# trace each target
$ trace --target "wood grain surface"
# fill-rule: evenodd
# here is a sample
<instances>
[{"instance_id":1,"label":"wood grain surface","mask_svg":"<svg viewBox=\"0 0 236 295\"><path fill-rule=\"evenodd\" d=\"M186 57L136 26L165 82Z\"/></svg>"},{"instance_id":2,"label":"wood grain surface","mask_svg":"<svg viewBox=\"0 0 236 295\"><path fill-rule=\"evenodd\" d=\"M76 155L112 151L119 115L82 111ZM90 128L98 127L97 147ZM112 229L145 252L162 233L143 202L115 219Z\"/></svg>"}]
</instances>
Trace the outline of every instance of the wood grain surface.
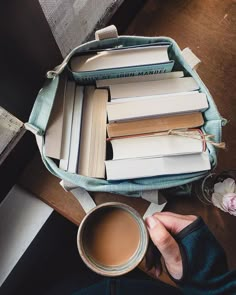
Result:
<instances>
[{"instance_id":1,"label":"wood grain surface","mask_svg":"<svg viewBox=\"0 0 236 295\"><path fill-rule=\"evenodd\" d=\"M176 40L182 50L189 46L202 62L199 67L198 72L203 81L210 91L215 101L221 115L228 120L228 124L223 128L223 139L227 145L227 151L219 150L218 162L218 171L236 168L236 131L236 85L235 81L236 73L236 1L228 0L206 0L202 1L196 0L149 0L127 29L126 34L129 35L154 36L168 36Z\"/></svg>"},{"instance_id":2,"label":"wood grain surface","mask_svg":"<svg viewBox=\"0 0 236 295\"><path fill-rule=\"evenodd\" d=\"M155 36L169 36L175 39L181 48L190 47L193 51L202 61L198 73L212 94L222 116L229 120L228 125L223 128L223 138L226 142L228 147L226 151L220 151L218 155L219 161L217 171L236 168L236 138L235 134L236 120L236 106L235 95L236 91L235 74L236 46L236 28L235 24L236 14L236 1L228 0L207 0L203 1L195 0L168 0L162 1L148 0L124 33L132 35ZM71 221L78 225L85 214L79 204L71 194L66 192L60 187L58 179L47 172L38 155L25 171L20 179L20 183ZM177 198L173 196L167 196L169 201L165 210L183 214L193 214L202 216L205 221L226 251L230 268L236 268L236 257L235 253L236 245L235 233L236 223L236 218L219 210L212 206L206 206L193 196L189 198ZM124 202L136 208L142 215L148 206L147 201L110 194L95 193L93 198L97 204L112 200ZM165 275L162 279L169 282Z\"/></svg>"}]
</instances>

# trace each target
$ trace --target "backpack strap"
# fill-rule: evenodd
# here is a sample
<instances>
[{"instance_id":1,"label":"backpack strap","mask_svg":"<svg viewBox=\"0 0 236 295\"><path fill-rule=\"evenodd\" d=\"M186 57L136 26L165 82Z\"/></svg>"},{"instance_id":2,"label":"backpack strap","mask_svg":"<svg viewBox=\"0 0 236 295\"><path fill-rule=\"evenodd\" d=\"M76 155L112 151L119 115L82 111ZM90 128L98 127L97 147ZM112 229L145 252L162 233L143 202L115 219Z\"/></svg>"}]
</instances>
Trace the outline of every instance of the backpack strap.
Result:
<instances>
[{"instance_id":1,"label":"backpack strap","mask_svg":"<svg viewBox=\"0 0 236 295\"><path fill-rule=\"evenodd\" d=\"M190 48L186 47L186 48L182 50L182 54L187 63L189 64L192 69L197 70L198 66L200 65L201 61L192 51Z\"/></svg>"},{"instance_id":2,"label":"backpack strap","mask_svg":"<svg viewBox=\"0 0 236 295\"><path fill-rule=\"evenodd\" d=\"M43 87L39 92L36 98L31 114L27 123L25 123L25 128L35 134L42 135L43 135L46 129L50 115L53 105L57 90L59 81L59 78L60 77L56 76L52 79L47 79Z\"/></svg>"},{"instance_id":3,"label":"backpack strap","mask_svg":"<svg viewBox=\"0 0 236 295\"><path fill-rule=\"evenodd\" d=\"M59 183L67 192L71 192L76 198L79 202L85 212L86 213L87 213L96 206L95 202L94 201L88 192L84 189L68 182L68 181L63 180ZM150 202L150 204L147 209L143 216L144 219L149 216L150 216L156 212L161 212L164 208L167 202L164 196L157 191L159 190L152 190L148 191L143 191L142 194L142 198Z\"/></svg>"},{"instance_id":4,"label":"backpack strap","mask_svg":"<svg viewBox=\"0 0 236 295\"><path fill-rule=\"evenodd\" d=\"M101 40L113 38L117 38L118 36L117 28L113 25L109 25L111 26L108 26L102 29L96 31L95 34L95 40Z\"/></svg>"}]
</instances>

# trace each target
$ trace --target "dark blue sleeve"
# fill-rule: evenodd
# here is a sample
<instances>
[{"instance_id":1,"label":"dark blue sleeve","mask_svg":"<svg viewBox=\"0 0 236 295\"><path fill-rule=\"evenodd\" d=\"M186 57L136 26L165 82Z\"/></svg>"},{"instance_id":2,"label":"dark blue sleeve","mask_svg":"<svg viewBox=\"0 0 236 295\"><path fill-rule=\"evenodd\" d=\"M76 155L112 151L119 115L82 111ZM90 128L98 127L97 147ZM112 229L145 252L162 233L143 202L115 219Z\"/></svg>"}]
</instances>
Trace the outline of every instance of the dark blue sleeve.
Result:
<instances>
[{"instance_id":1,"label":"dark blue sleeve","mask_svg":"<svg viewBox=\"0 0 236 295\"><path fill-rule=\"evenodd\" d=\"M107 278L95 285L90 286L86 288L72 294L73 295L133 295L131 294L140 295L153 295L160 294L177 295L181 295L183 294L180 290L176 288L166 284L158 280L146 279L147 280L129 279L122 277L114 279Z\"/></svg>"},{"instance_id":2,"label":"dark blue sleeve","mask_svg":"<svg viewBox=\"0 0 236 295\"><path fill-rule=\"evenodd\" d=\"M228 271L225 253L223 249L208 228L202 219L199 216L199 218L179 233L175 238L180 247L183 263L183 276L179 281L172 278L178 286L179 285L184 294L199 295L203 295L236 294L236 271Z\"/></svg>"}]
</instances>

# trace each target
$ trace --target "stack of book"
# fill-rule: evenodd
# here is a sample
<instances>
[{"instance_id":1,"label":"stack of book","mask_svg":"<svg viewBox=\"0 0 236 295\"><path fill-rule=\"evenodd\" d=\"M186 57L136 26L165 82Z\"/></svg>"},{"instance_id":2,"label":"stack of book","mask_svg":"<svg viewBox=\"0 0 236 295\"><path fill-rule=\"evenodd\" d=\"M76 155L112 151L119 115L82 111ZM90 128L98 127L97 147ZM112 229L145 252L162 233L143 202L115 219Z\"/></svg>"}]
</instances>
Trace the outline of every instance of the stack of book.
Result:
<instances>
[{"instance_id":1,"label":"stack of book","mask_svg":"<svg viewBox=\"0 0 236 295\"><path fill-rule=\"evenodd\" d=\"M69 80L66 74L61 76L58 89L45 136L45 155L59 160L59 167L66 171L86 176L111 180L120 180L174 174L188 173L210 169L210 163L208 154L205 150L205 146L200 128L204 123L202 112L208 108L208 102L205 94L200 92L198 85L192 77L185 77L182 71L171 72L174 62L169 60L168 53L168 45L163 44L158 46L105 50L73 57L70 64L71 70L77 74L78 85L75 81ZM114 157L106 158L106 150L111 145ZM90 80L96 79L96 86L84 86ZM122 77L123 69L128 77ZM148 72L144 71L148 68Z\"/></svg>"},{"instance_id":2,"label":"stack of book","mask_svg":"<svg viewBox=\"0 0 236 295\"><path fill-rule=\"evenodd\" d=\"M146 81L142 78L138 81L137 77L128 81L121 79L102 81L98 82L96 86L103 87L107 86L110 91L110 102L107 103L107 111L109 124L107 126L108 137L113 149L113 159L105 161L108 180L120 180L155 176L196 172L210 169L210 163L208 154L205 150L205 145L202 139L202 134L199 128L204 122L202 114L208 107L207 99L205 94L199 92L199 87L193 78L189 77L183 77L183 72L173 72L166 74L160 74L161 79L157 79L154 81ZM178 130L178 132L173 132L173 130Z\"/></svg>"},{"instance_id":3,"label":"stack of book","mask_svg":"<svg viewBox=\"0 0 236 295\"><path fill-rule=\"evenodd\" d=\"M101 178L105 178L105 166L104 164L106 152L106 122L107 118L106 109L106 104L108 100L108 91L104 89L97 89L92 86L84 87L80 85L76 85L74 81L71 81L64 77L60 81L59 86L52 111L45 136L45 155L52 158L59 160L59 167L64 170L73 173L77 173L86 176Z\"/></svg>"}]
</instances>

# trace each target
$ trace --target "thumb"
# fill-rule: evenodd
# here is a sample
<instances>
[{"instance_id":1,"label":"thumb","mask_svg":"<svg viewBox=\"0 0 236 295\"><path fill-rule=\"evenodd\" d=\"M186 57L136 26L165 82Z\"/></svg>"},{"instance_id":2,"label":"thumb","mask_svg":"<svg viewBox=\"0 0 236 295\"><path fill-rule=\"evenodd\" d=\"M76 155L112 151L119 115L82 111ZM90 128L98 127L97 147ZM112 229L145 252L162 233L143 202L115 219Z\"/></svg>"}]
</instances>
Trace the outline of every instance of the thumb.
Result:
<instances>
[{"instance_id":1,"label":"thumb","mask_svg":"<svg viewBox=\"0 0 236 295\"><path fill-rule=\"evenodd\" d=\"M171 276L176 279L180 279L181 278L183 273L183 269L182 260L179 247L176 241L175 240L160 221L159 221L157 217L151 216L146 219L146 222L149 233L152 240L154 244L158 249L161 253L164 259L166 267Z\"/></svg>"}]
</instances>

